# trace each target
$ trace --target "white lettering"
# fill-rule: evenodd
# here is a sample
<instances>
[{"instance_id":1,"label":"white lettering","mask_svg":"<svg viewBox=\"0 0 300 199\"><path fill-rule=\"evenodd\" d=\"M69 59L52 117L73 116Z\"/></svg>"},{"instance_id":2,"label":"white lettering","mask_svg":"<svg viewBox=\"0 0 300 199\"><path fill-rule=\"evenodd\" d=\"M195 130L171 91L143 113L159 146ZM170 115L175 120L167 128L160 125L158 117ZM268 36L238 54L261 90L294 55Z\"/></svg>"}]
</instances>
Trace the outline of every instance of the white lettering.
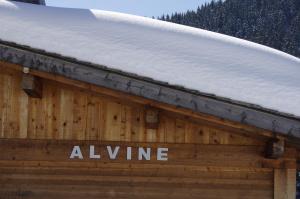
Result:
<instances>
[{"instance_id":1,"label":"white lettering","mask_svg":"<svg viewBox=\"0 0 300 199\"><path fill-rule=\"evenodd\" d=\"M151 158L151 154L152 148L140 147L135 148L131 147L126 147L114 146L116 147L110 146L105 146L107 151L108 157L108 159L112 160L116 160L117 159L121 149L126 151L126 156L122 158L129 161L135 159L141 160L145 160L149 161ZM156 160L159 161L168 161L168 148L160 148L158 147L156 152ZM98 151L101 149L96 149L95 145L89 145L89 159L102 159L102 152ZM71 153L69 157L71 159L84 159L80 146L74 146Z\"/></svg>"},{"instance_id":2,"label":"white lettering","mask_svg":"<svg viewBox=\"0 0 300 199\"><path fill-rule=\"evenodd\" d=\"M131 160L132 158L132 148L131 147L127 147L127 160Z\"/></svg>"},{"instance_id":3,"label":"white lettering","mask_svg":"<svg viewBox=\"0 0 300 199\"><path fill-rule=\"evenodd\" d=\"M94 145L90 145L90 154L89 152L90 156L90 159L100 159L100 155L96 155L95 152L95 146Z\"/></svg>"},{"instance_id":4,"label":"white lettering","mask_svg":"<svg viewBox=\"0 0 300 199\"><path fill-rule=\"evenodd\" d=\"M74 146L72 152L70 156L70 159L74 159L76 157L80 159L83 159L83 154L82 156L81 150L79 146Z\"/></svg>"},{"instance_id":5,"label":"white lettering","mask_svg":"<svg viewBox=\"0 0 300 199\"><path fill-rule=\"evenodd\" d=\"M109 157L111 160L115 160L120 148L120 146L116 146L114 150L115 151L112 151L112 147L111 146L107 146L107 152L108 150Z\"/></svg>"},{"instance_id":6,"label":"white lettering","mask_svg":"<svg viewBox=\"0 0 300 199\"><path fill-rule=\"evenodd\" d=\"M146 160L150 160L151 154L151 149L149 148L147 148L145 152L144 148L140 147L139 146L138 153L138 160L143 160L143 158Z\"/></svg>"},{"instance_id":7,"label":"white lettering","mask_svg":"<svg viewBox=\"0 0 300 199\"><path fill-rule=\"evenodd\" d=\"M162 161L168 161L168 148L158 148L157 151L157 160Z\"/></svg>"}]
</instances>

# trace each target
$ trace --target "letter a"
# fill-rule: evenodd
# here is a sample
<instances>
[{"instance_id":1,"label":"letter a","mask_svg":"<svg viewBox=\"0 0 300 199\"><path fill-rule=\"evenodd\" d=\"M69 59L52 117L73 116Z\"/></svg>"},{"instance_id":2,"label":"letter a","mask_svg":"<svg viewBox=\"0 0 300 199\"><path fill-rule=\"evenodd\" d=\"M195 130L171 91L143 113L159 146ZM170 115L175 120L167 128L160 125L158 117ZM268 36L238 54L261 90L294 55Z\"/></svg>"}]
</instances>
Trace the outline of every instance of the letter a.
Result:
<instances>
[{"instance_id":1,"label":"letter a","mask_svg":"<svg viewBox=\"0 0 300 199\"><path fill-rule=\"evenodd\" d=\"M70 159L79 158L79 159L83 159L83 154L82 156L81 150L79 146L74 146L72 152L70 156Z\"/></svg>"}]
</instances>

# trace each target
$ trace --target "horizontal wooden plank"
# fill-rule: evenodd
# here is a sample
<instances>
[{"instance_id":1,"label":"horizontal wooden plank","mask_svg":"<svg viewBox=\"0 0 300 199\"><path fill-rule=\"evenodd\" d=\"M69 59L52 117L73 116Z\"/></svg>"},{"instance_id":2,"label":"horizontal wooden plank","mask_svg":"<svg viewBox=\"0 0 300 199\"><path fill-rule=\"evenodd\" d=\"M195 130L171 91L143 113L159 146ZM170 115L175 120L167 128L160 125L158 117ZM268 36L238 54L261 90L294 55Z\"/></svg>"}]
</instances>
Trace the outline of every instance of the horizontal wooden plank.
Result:
<instances>
[{"instance_id":1,"label":"horizontal wooden plank","mask_svg":"<svg viewBox=\"0 0 300 199\"><path fill-rule=\"evenodd\" d=\"M23 185L15 187L10 185L4 185L2 190L0 190L0 199L8 199L6 198L15 199L19 198L26 199L38 199L43 198L47 199L58 198L56 199L65 198L71 198L76 199L87 198L91 199L106 198L120 198L129 199L135 198L150 199L163 199L168 198L177 199L188 198L223 199L241 198L246 199L269 199L273 198L273 194L271 190L263 190L243 189L239 190L233 189L219 189L211 188L213 189L187 188L172 188L172 187L161 189L157 187L145 187L139 186L135 187L129 186L120 186L116 187L106 186L87 186L73 185L67 186L53 185L49 186L45 185Z\"/></svg>"},{"instance_id":2,"label":"horizontal wooden plank","mask_svg":"<svg viewBox=\"0 0 300 199\"><path fill-rule=\"evenodd\" d=\"M123 186L127 185L136 186L146 186L169 187L171 186L175 188L181 187L192 188L216 188L239 189L245 189L249 188L258 189L271 189L273 185L272 181L268 180L255 180L247 179L249 180L239 179L220 179L216 178L204 179L200 178L166 177L161 177L153 176L155 177L133 176L99 176L71 175L58 175L41 174L37 175L29 174L0 174L0 184L36 184L40 185L43 184L72 185L80 185L83 183L86 185L109 186L114 186L118 185Z\"/></svg>"},{"instance_id":3,"label":"horizontal wooden plank","mask_svg":"<svg viewBox=\"0 0 300 199\"><path fill-rule=\"evenodd\" d=\"M114 142L79 141L45 140L10 139L0 139L0 197L17 199L52 198L114 198L198 198L202 195L206 198L222 199L237 198L273 198L273 168L262 168L263 153L264 147L252 146L222 145L176 144L148 143ZM150 147L154 151L159 147L169 148L168 161L159 161L155 160L156 152L152 155L150 161L137 161L136 147ZM94 145L97 153L101 154L103 159L97 160L90 160L89 158L70 160L69 156L74 145L80 146L84 157L88 157L89 145ZM120 146L120 153L116 160L110 160L104 148L109 145L113 147ZM127 146L132 147L132 160L127 162L125 150ZM244 193L248 196L243 197Z\"/></svg>"},{"instance_id":4,"label":"horizontal wooden plank","mask_svg":"<svg viewBox=\"0 0 300 199\"><path fill-rule=\"evenodd\" d=\"M173 165L183 165L213 166L234 167L242 167L261 168L262 166L264 148L255 146L242 146L220 145L208 145L186 144L172 144L150 143L138 143L116 142L95 142L73 141L62 141L40 140L27 140L19 139L15 140L9 139L0 139L0 161L50 161L59 162L66 161L72 164L76 164L80 162L94 162L107 163L112 162L142 164L147 163ZM147 147L151 148L152 152L150 161L144 160L138 160L137 149L138 147L142 147L146 150ZM158 161L156 151L158 147L168 148L168 161ZM74 146L80 146L83 157L83 159L69 159ZM110 160L106 147L111 146L113 150L118 145L120 148L119 152L115 160ZM89 159L89 146L94 144L96 153L101 155L101 159ZM126 147L132 147L132 160L126 160Z\"/></svg>"},{"instance_id":5,"label":"horizontal wooden plank","mask_svg":"<svg viewBox=\"0 0 300 199\"><path fill-rule=\"evenodd\" d=\"M75 175L98 176L140 176L138 177L146 176L169 177L180 177L193 178L210 179L214 178L221 179L233 179L256 180L268 180L272 181L273 177L273 169L253 169L227 168L219 167L221 168L204 167L180 165L173 166L167 165L157 165L145 164L141 165L127 164L117 164L113 163L109 164L100 164L96 167L66 167L58 166L59 164L54 167L38 166L34 167L18 166L2 166L2 162L0 162L0 173L7 174L22 174L43 175L47 174L60 175Z\"/></svg>"},{"instance_id":6,"label":"horizontal wooden plank","mask_svg":"<svg viewBox=\"0 0 300 199\"><path fill-rule=\"evenodd\" d=\"M282 169L296 169L297 167L297 163L295 159L286 159L276 160L270 159L267 159L263 160L263 167L267 168Z\"/></svg>"}]
</instances>

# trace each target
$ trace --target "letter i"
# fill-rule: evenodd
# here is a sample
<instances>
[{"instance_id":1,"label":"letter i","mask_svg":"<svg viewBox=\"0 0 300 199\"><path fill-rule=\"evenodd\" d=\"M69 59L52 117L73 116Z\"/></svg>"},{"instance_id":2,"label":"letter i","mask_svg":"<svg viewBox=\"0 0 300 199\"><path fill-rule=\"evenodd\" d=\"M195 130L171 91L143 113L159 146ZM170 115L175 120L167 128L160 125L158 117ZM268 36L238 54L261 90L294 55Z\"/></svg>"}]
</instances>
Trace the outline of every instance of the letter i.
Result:
<instances>
[{"instance_id":1,"label":"letter i","mask_svg":"<svg viewBox=\"0 0 300 199\"><path fill-rule=\"evenodd\" d=\"M132 158L132 148L131 147L127 147L127 160L131 160Z\"/></svg>"}]
</instances>

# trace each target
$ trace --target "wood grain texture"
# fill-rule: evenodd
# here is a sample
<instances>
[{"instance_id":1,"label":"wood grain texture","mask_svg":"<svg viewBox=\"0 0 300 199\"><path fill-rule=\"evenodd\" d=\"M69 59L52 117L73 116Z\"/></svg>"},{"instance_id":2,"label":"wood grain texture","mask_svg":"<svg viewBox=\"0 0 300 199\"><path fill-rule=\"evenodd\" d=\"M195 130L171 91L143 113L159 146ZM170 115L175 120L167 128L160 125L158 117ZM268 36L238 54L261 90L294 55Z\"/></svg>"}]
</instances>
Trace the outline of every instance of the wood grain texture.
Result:
<instances>
[{"instance_id":1,"label":"wood grain texture","mask_svg":"<svg viewBox=\"0 0 300 199\"><path fill-rule=\"evenodd\" d=\"M204 166L217 166L238 167L263 168L262 162L264 159L262 155L264 150L264 147L254 146L217 145L182 144L147 143L117 142L93 141L75 141L69 140L61 141L41 140L11 139L0 139L0 151L6 151L0 154L0 160L5 160L28 161L34 160L43 161L70 161L69 159L73 146L81 146L84 159L79 161L90 161L89 157L89 145L94 145L98 152L102 154L101 161L105 162L109 161L108 155L106 151L106 146L120 146L121 148L116 162L128 162L126 159L126 147L128 146L132 147L132 162L140 163L144 161L139 161L137 157L137 147L152 147L151 160L156 160L156 149L160 147L165 148L169 148L168 156L169 160L165 162L153 161L157 164L186 164ZM72 161L78 161L76 159Z\"/></svg>"},{"instance_id":2,"label":"wood grain texture","mask_svg":"<svg viewBox=\"0 0 300 199\"><path fill-rule=\"evenodd\" d=\"M22 84L21 82L22 88L28 95L29 96L35 98L42 98L42 84L39 78L29 74L23 74L22 79Z\"/></svg>"},{"instance_id":3,"label":"wood grain texture","mask_svg":"<svg viewBox=\"0 0 300 199\"><path fill-rule=\"evenodd\" d=\"M156 129L147 129L145 122L145 117L147 106L120 98L102 95L51 81L43 79L43 99L38 99L28 98L22 90L20 85L22 75L19 71L7 70L0 73L1 88L0 100L1 106L0 138L7 138L53 139L76 140L92 140L115 141L152 142L172 143L227 144L256 145L263 145L265 141L244 134L235 129L229 129L217 123L206 122L202 120L190 119L179 114L164 110L159 111L159 123Z\"/></svg>"},{"instance_id":4,"label":"wood grain texture","mask_svg":"<svg viewBox=\"0 0 300 199\"><path fill-rule=\"evenodd\" d=\"M261 199L265 199L272 198L272 193L266 190L259 190L255 191L247 189L234 190L226 188L221 188L217 189L213 187L209 189L205 188L190 188L182 187L176 188L168 187L163 189L158 187L148 186L142 186L118 185L118 187L112 187L108 185L101 186L93 185L67 185L63 186L59 185L28 185L24 184L19 186L17 191L9 185L4 186L4 191L0 191L1 197L5 199L9 198L13 199L18 198L26 199L55 198L89 198L93 199L100 198L119 198L130 199L134 198L151 199L162 199L169 198L180 199L184 198L191 199L195 198L206 199L228 199L233 198L254 199L252 198Z\"/></svg>"},{"instance_id":5,"label":"wood grain texture","mask_svg":"<svg viewBox=\"0 0 300 199\"><path fill-rule=\"evenodd\" d=\"M295 199L296 197L296 169L275 169L274 172L274 199Z\"/></svg>"},{"instance_id":6,"label":"wood grain texture","mask_svg":"<svg viewBox=\"0 0 300 199\"><path fill-rule=\"evenodd\" d=\"M209 198L272 198L283 191L288 199L293 196L293 184L295 180L293 174L299 154L294 148L287 147L284 155L277 160L264 160L265 143L274 133L246 125L232 122L204 114L200 114L174 107L88 84L38 72L33 72L40 77L43 84L43 98L39 99L30 98L21 90L21 71L0 66L0 199L5 198L80 198L84 197L93 198ZM151 161L137 161L136 146L156 148L160 146L169 148L169 161L165 162L155 161L155 153L152 154ZM94 144L103 156L101 160L69 160L70 153L73 145L81 145L86 158L89 144ZM113 162L108 159L107 153L103 147L107 145L133 146L133 161L126 161L124 150L119 154L119 158ZM149 129L146 125L146 110L150 105L159 111L157 128Z\"/></svg>"},{"instance_id":7,"label":"wood grain texture","mask_svg":"<svg viewBox=\"0 0 300 199\"><path fill-rule=\"evenodd\" d=\"M65 78L61 76L49 73L47 73L35 70L30 70L30 74L40 77L44 79L52 80L61 84L59 85L68 85L77 90L79 89L83 89L87 92L93 93L102 96L110 96L112 100L116 99L122 99L123 102L132 103L136 104L136 103L148 106L152 106L160 109L165 110L172 112L171 116L176 113L177 114L184 115L187 119L201 121L207 124L212 125L217 127L221 125L222 129L226 129L230 131L235 131L239 133L243 133L253 135L260 135L272 137L273 133L269 131L263 130L249 125L238 123L240 122L234 122L206 114L201 113L197 113L193 111L179 107L172 106L167 104L158 102L134 95L129 94L110 89L79 81L72 79ZM0 61L1 72L11 71L15 74L18 70L19 74L22 70L21 66Z\"/></svg>"},{"instance_id":8,"label":"wood grain texture","mask_svg":"<svg viewBox=\"0 0 300 199\"><path fill-rule=\"evenodd\" d=\"M56 198L73 197L91 196L93 198L106 196L108 198L165 198L199 198L199 194L205 198L242 198L242 193L247 194L246 198L273 198L273 168L262 168L261 162L262 158L261 153L264 147L250 146L213 145L179 144L147 143L117 142L75 141L67 140L63 141L11 139L0 139L0 151L5 152L0 154L0 191L1 197L20 198L51 198L56 194ZM161 162L152 157L151 161L138 161L135 148L139 146L155 148L160 147L169 147L169 161ZM105 145L121 146L120 153L116 160L109 160L104 148ZM85 158L81 160L70 160L69 155L74 145L80 145ZM87 148L89 144L94 144L103 159L93 160L86 158L88 153ZM132 146L133 150L133 161L127 161L122 147ZM174 192L179 194L170 194Z\"/></svg>"}]
</instances>

